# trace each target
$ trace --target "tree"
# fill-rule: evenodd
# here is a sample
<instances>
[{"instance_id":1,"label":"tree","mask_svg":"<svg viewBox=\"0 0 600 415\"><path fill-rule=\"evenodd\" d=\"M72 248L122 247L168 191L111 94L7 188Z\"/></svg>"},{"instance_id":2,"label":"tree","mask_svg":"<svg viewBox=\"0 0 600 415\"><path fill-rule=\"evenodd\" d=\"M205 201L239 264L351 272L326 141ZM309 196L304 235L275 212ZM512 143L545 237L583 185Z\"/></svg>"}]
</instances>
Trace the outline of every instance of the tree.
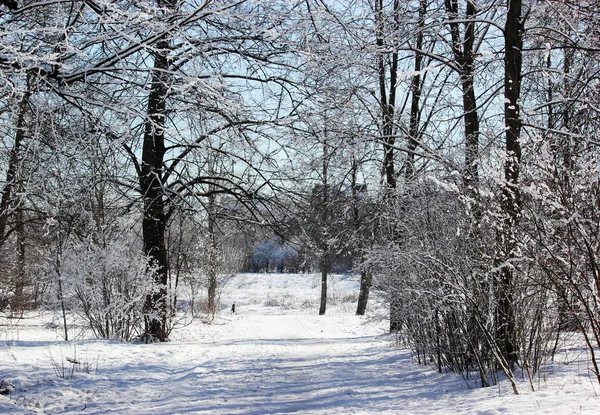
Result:
<instances>
[{"instance_id":1,"label":"tree","mask_svg":"<svg viewBox=\"0 0 600 415\"><path fill-rule=\"evenodd\" d=\"M495 282L498 301L498 309L496 319L496 338L501 351L502 357L506 362L509 369L513 370L518 354L515 335L514 284L514 270L510 262L518 257L516 239L522 206L522 201L520 192L521 150L521 129L522 123L520 111L522 72L522 57L524 29L521 0L509 0L507 6L507 13L504 28L504 45L505 49L504 60L504 117L506 129L505 138L505 145L506 157L504 167L504 181L501 187L501 206L503 218L498 233L497 252L495 264L499 270Z\"/></svg>"},{"instance_id":2,"label":"tree","mask_svg":"<svg viewBox=\"0 0 600 415\"><path fill-rule=\"evenodd\" d=\"M308 133L308 140L314 142L310 146L310 151L308 163L312 168L313 180L309 180L309 188L302 207L300 209L302 217L301 227L306 236L314 254L318 259L318 268L321 274L320 287L320 300L319 315L325 314L327 306L327 285L334 259L348 244L343 210L344 198L344 185L339 173L340 149L338 131L329 129L333 119L327 116L330 109L325 109L320 113L324 114L321 122L312 120L307 123ZM321 151L320 157L315 158L313 152Z\"/></svg>"},{"instance_id":3,"label":"tree","mask_svg":"<svg viewBox=\"0 0 600 415\"><path fill-rule=\"evenodd\" d=\"M31 96L33 87L29 82L31 78L27 76L27 82L16 111L16 119L13 144L9 151L5 182L0 192L0 249L2 249L10 234L14 231L17 236L16 245L17 257L14 281L10 284L14 290L11 300L11 309L12 313L22 312L26 305L26 297L24 293L24 288L26 284L25 255L24 226L24 220L22 202L15 195L22 186L23 179L21 176L23 152L22 148L24 144ZM8 226L12 221L12 230ZM5 268L12 268L5 264Z\"/></svg>"}]
</instances>

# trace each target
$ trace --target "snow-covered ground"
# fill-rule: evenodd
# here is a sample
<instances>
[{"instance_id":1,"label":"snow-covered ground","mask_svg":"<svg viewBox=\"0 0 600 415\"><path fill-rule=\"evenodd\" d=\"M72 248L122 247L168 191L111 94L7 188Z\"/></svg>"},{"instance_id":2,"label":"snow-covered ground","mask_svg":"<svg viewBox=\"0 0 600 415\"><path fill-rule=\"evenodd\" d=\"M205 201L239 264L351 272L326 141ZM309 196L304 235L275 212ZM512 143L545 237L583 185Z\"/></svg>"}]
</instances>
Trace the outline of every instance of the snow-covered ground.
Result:
<instances>
[{"instance_id":1,"label":"snow-covered ground","mask_svg":"<svg viewBox=\"0 0 600 415\"><path fill-rule=\"evenodd\" d=\"M485 389L469 387L458 374L437 374L435 368L415 365L408 351L396 347L392 337L386 335L386 324L353 315L358 286L356 282L336 276L330 286L332 296L326 316L316 316L319 286L316 276L256 274L238 276L229 282L222 295L222 302L226 307L209 326L198 319L175 330L171 342L160 344L129 344L112 341L83 339L67 343L61 340L60 331L51 325L52 315L29 314L23 321L0 318L0 380L10 381L14 387L12 394L0 397L0 414L187 414L266 414L289 413L314 414L420 414L437 413L460 414L600 414L600 389L590 371L585 348L575 345L563 348L555 361L535 381L536 392L529 392L525 381L520 386L521 396L513 395L509 384L504 381L498 386ZM71 375L72 365L66 357L78 359L80 368ZM231 315L229 307L234 301L237 313Z\"/></svg>"}]
</instances>

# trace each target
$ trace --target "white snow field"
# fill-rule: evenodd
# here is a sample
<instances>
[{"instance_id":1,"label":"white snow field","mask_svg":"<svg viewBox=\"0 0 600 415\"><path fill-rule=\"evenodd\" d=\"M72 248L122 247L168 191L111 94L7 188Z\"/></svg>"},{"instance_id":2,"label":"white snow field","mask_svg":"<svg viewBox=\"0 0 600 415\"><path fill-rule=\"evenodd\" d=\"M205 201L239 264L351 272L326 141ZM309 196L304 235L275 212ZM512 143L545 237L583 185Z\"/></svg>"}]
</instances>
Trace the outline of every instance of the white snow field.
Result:
<instances>
[{"instance_id":1,"label":"white snow field","mask_svg":"<svg viewBox=\"0 0 600 415\"><path fill-rule=\"evenodd\" d=\"M514 395L508 382L502 381L499 386L483 389L467 384L459 374L438 374L433 366L420 366L413 362L410 352L395 346L393 337L386 334L386 324L373 322L373 318L354 316L358 283L333 276L330 289L332 295L326 316L316 316L319 291L317 276L256 274L238 276L229 282L222 296L223 309L212 325L196 320L173 331L170 343L142 344L80 338L74 342L63 341L49 314L31 314L20 320L0 319L0 379L12 383L12 394L0 396L0 414L321 414L600 414L599 386L591 372L584 346L571 341L534 381L536 392L530 392L526 381L520 381L520 396ZM75 372L66 357L78 359ZM229 307L235 301L237 314L231 314Z\"/></svg>"}]
</instances>

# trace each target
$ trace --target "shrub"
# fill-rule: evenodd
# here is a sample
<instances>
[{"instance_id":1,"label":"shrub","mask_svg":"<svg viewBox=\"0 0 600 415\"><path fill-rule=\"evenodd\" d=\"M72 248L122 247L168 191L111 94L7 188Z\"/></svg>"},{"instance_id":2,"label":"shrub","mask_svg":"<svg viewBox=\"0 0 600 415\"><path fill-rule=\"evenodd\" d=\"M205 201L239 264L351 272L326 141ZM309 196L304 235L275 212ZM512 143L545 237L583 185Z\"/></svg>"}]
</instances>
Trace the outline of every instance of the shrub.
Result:
<instances>
[{"instance_id":1,"label":"shrub","mask_svg":"<svg viewBox=\"0 0 600 415\"><path fill-rule=\"evenodd\" d=\"M85 244L73 246L64 254L61 272L63 282L65 299L74 314L81 318L97 338L116 338L128 341L141 333L144 321L144 305L147 295L151 293L155 286L152 273L148 268L148 262L145 256L125 241L114 241L105 246L99 246L92 244Z\"/></svg>"}]
</instances>

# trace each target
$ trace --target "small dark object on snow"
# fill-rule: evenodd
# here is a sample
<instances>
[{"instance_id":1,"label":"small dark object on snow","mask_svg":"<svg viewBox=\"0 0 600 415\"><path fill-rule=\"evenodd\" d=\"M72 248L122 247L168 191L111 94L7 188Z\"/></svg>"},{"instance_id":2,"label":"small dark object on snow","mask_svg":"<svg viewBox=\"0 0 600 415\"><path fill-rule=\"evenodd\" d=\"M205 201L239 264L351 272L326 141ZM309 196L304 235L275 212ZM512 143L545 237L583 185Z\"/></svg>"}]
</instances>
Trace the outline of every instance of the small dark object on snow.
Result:
<instances>
[{"instance_id":1,"label":"small dark object on snow","mask_svg":"<svg viewBox=\"0 0 600 415\"><path fill-rule=\"evenodd\" d=\"M5 380L1 380L3 381L0 381L0 395L8 395L13 391L14 387L10 381Z\"/></svg>"},{"instance_id":2,"label":"small dark object on snow","mask_svg":"<svg viewBox=\"0 0 600 415\"><path fill-rule=\"evenodd\" d=\"M235 303L233 303L231 309L231 313L235 313Z\"/></svg>"},{"instance_id":3,"label":"small dark object on snow","mask_svg":"<svg viewBox=\"0 0 600 415\"><path fill-rule=\"evenodd\" d=\"M70 363L74 364L75 365L80 365L81 363L76 359L70 357L66 357L66 360Z\"/></svg>"},{"instance_id":4,"label":"small dark object on snow","mask_svg":"<svg viewBox=\"0 0 600 415\"><path fill-rule=\"evenodd\" d=\"M8 6L6 7L10 10L14 10L18 9L18 5L16 0L0 0L0 4L3 5Z\"/></svg>"}]
</instances>

